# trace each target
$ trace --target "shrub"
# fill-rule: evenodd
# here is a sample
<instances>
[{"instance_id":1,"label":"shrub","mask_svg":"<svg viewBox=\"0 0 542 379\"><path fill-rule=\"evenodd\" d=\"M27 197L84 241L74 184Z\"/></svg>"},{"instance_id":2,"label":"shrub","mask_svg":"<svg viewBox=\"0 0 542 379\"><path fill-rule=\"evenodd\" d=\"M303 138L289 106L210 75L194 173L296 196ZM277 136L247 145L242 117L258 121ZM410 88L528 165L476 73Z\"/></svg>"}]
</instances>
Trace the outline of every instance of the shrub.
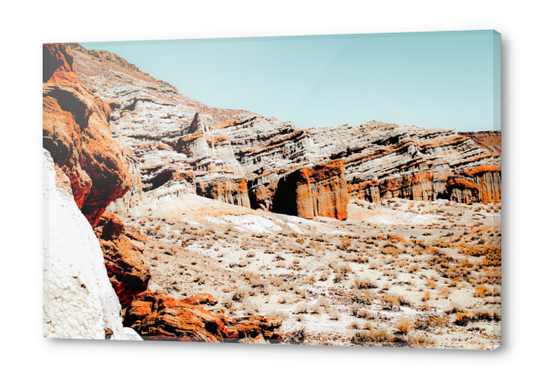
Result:
<instances>
[{"instance_id":1,"label":"shrub","mask_svg":"<svg viewBox=\"0 0 542 379\"><path fill-rule=\"evenodd\" d=\"M343 250L347 250L351 245L352 243L352 239L349 237L345 237L341 239L341 244L339 245L339 249Z\"/></svg>"},{"instance_id":2,"label":"shrub","mask_svg":"<svg viewBox=\"0 0 542 379\"><path fill-rule=\"evenodd\" d=\"M355 333L351 340L352 344L362 345L381 344L390 341L390 338L386 330L382 328L376 329L366 331L362 331Z\"/></svg>"},{"instance_id":3,"label":"shrub","mask_svg":"<svg viewBox=\"0 0 542 379\"><path fill-rule=\"evenodd\" d=\"M425 302L429 300L430 298L430 292L428 291L426 291L422 299L423 302Z\"/></svg>"},{"instance_id":4,"label":"shrub","mask_svg":"<svg viewBox=\"0 0 542 379\"><path fill-rule=\"evenodd\" d=\"M373 320L377 317L371 312L357 307L352 307L351 309L351 313L353 317L369 320Z\"/></svg>"},{"instance_id":5,"label":"shrub","mask_svg":"<svg viewBox=\"0 0 542 379\"><path fill-rule=\"evenodd\" d=\"M355 278L354 281L354 288L357 289L372 289L377 288L377 286L374 282L367 278Z\"/></svg>"},{"instance_id":6,"label":"shrub","mask_svg":"<svg viewBox=\"0 0 542 379\"><path fill-rule=\"evenodd\" d=\"M403 333L406 334L410 331L412 330L413 326L411 321L410 318L406 317L403 317L399 319L395 325L395 327Z\"/></svg>"},{"instance_id":7,"label":"shrub","mask_svg":"<svg viewBox=\"0 0 542 379\"><path fill-rule=\"evenodd\" d=\"M352 330L359 330L361 329L358 323L354 321L348 325L347 328L347 329Z\"/></svg>"},{"instance_id":8,"label":"shrub","mask_svg":"<svg viewBox=\"0 0 542 379\"><path fill-rule=\"evenodd\" d=\"M284 341L285 343L294 344L303 344L307 337L306 331L304 327L301 328L292 332L286 333Z\"/></svg>"},{"instance_id":9,"label":"shrub","mask_svg":"<svg viewBox=\"0 0 542 379\"><path fill-rule=\"evenodd\" d=\"M330 307L330 303L328 299L326 298L321 297L316 303L316 307L317 306L321 308L328 309Z\"/></svg>"},{"instance_id":10,"label":"shrub","mask_svg":"<svg viewBox=\"0 0 542 379\"><path fill-rule=\"evenodd\" d=\"M413 347L430 347L435 345L435 340L431 338L418 334L416 335L408 335L407 337L407 343Z\"/></svg>"},{"instance_id":11,"label":"shrub","mask_svg":"<svg viewBox=\"0 0 542 379\"><path fill-rule=\"evenodd\" d=\"M484 285L480 285L475 287L474 297L480 298L484 298L487 296L491 296L493 291Z\"/></svg>"},{"instance_id":12,"label":"shrub","mask_svg":"<svg viewBox=\"0 0 542 379\"><path fill-rule=\"evenodd\" d=\"M295 314L304 314L308 313L308 308L307 304L303 304L305 303L301 304L298 304L293 312Z\"/></svg>"},{"instance_id":13,"label":"shrub","mask_svg":"<svg viewBox=\"0 0 542 379\"><path fill-rule=\"evenodd\" d=\"M232 300L235 301L239 302L243 300L246 296L247 298L248 293L247 289L243 288L242 289L238 289L234 292L232 296Z\"/></svg>"},{"instance_id":14,"label":"shrub","mask_svg":"<svg viewBox=\"0 0 542 379\"><path fill-rule=\"evenodd\" d=\"M340 320L341 316L340 312L336 310L331 310L329 313L330 319L333 320L337 321Z\"/></svg>"},{"instance_id":15,"label":"shrub","mask_svg":"<svg viewBox=\"0 0 542 379\"><path fill-rule=\"evenodd\" d=\"M322 272L320 275L319 281L327 281L330 275L330 273L328 272Z\"/></svg>"}]
</instances>

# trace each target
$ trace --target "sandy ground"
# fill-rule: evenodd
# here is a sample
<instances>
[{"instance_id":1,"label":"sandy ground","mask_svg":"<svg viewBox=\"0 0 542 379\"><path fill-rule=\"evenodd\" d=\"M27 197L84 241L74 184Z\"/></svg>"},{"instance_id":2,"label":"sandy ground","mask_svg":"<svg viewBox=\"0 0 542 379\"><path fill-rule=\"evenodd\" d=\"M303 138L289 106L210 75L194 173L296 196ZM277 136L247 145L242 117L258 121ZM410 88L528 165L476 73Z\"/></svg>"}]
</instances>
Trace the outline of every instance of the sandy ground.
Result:
<instances>
[{"instance_id":1,"label":"sandy ground","mask_svg":"<svg viewBox=\"0 0 542 379\"><path fill-rule=\"evenodd\" d=\"M162 290L179 297L206 292L220 300L217 306L233 316L256 314L278 315L284 318L283 329L293 340L301 334L306 344L405 346L447 348L492 349L500 346L500 205L465 205L442 200L427 202L394 199L375 204L351 199L348 209L350 217L344 221L326 218L311 220L247 209L192 195L163 197L120 216L126 224L150 237L145 256L152 269L151 289ZM389 337L384 343L377 337L382 332Z\"/></svg>"}]
</instances>

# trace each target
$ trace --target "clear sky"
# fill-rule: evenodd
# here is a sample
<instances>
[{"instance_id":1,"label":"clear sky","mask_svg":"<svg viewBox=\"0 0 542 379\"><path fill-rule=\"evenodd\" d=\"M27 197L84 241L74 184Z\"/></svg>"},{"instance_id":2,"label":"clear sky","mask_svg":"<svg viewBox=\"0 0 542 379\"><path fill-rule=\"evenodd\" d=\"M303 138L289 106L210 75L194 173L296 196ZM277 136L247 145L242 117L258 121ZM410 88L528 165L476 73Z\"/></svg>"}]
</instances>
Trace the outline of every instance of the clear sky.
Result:
<instances>
[{"instance_id":1,"label":"clear sky","mask_svg":"<svg viewBox=\"0 0 542 379\"><path fill-rule=\"evenodd\" d=\"M267 116L276 116L281 120L294 122L297 127L304 128L345 124L356 125L372 120L434 128L451 128L461 131L500 130L500 34L493 31L463 31L459 32L440 32L249 38L83 43L84 48L106 50L117 54L152 76L176 86L181 93L209 106L252 111Z\"/></svg>"}]
</instances>

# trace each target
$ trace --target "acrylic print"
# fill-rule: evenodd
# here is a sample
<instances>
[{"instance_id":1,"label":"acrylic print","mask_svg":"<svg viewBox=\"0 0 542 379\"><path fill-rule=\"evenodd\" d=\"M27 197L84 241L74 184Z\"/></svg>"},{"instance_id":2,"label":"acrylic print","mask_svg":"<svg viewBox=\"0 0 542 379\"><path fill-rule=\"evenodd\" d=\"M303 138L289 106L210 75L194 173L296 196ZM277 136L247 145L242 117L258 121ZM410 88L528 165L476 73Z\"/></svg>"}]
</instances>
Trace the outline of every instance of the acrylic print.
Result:
<instances>
[{"instance_id":1,"label":"acrylic print","mask_svg":"<svg viewBox=\"0 0 542 379\"><path fill-rule=\"evenodd\" d=\"M496 31L447 32L87 43L55 43L43 45L43 189L44 203L43 334L49 338L116 339L347 346L471 349L494 349L501 344L501 222L500 36Z\"/></svg>"}]
</instances>

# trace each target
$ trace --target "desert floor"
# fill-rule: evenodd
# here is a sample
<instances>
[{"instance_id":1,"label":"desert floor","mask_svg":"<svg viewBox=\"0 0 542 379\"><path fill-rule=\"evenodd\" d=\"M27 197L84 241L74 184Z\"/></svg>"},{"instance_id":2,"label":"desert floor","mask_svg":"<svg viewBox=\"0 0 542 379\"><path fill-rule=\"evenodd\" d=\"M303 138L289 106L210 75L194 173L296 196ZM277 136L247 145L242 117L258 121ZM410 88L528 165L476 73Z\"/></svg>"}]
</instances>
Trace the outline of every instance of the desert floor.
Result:
<instances>
[{"instance_id":1,"label":"desert floor","mask_svg":"<svg viewBox=\"0 0 542 379\"><path fill-rule=\"evenodd\" d=\"M465 205L443 200L432 201L384 200L377 204L352 199L348 205L349 218L344 221L327 218L311 220L243 208L192 195L164 197L120 215L126 225L150 237L144 256L153 271L149 289L164 290L178 298L206 292L220 300L213 309L234 317L256 314L284 317L282 329L287 335L285 343L452 348L493 349L500 345L501 261L500 205L488 204Z\"/></svg>"}]
</instances>

